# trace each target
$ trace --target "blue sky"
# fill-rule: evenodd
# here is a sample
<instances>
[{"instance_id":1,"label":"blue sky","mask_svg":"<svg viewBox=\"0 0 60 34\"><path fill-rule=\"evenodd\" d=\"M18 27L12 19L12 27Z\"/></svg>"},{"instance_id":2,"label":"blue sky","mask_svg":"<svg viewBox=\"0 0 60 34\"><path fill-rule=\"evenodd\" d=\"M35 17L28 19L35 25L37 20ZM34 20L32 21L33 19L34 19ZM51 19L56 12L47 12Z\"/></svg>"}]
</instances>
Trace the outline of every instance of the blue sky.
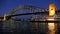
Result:
<instances>
[{"instance_id":1,"label":"blue sky","mask_svg":"<svg viewBox=\"0 0 60 34\"><path fill-rule=\"evenodd\" d=\"M51 2L55 4L58 10L59 8L60 10L60 0L0 0L0 16L2 16L5 12L7 15L10 11L16 7L23 5L30 5L39 7L44 8L48 8L48 7Z\"/></svg>"}]
</instances>

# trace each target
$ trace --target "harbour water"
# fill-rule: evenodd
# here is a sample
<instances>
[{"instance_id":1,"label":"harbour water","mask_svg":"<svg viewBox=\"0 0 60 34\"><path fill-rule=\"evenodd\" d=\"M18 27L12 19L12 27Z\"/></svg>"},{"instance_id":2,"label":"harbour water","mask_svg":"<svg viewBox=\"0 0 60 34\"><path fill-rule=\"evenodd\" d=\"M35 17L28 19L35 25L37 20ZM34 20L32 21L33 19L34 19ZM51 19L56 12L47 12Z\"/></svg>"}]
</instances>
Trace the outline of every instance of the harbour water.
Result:
<instances>
[{"instance_id":1,"label":"harbour water","mask_svg":"<svg viewBox=\"0 0 60 34\"><path fill-rule=\"evenodd\" d=\"M30 22L18 21L12 21L12 23L9 19L9 21L5 22L0 21L0 33L3 32L4 34L8 33L6 34L11 34L9 33L14 34L60 34L59 31L60 33L60 23L58 21L57 23L55 22L56 23L52 22ZM50 23L50 27L49 24L49 23Z\"/></svg>"}]
</instances>

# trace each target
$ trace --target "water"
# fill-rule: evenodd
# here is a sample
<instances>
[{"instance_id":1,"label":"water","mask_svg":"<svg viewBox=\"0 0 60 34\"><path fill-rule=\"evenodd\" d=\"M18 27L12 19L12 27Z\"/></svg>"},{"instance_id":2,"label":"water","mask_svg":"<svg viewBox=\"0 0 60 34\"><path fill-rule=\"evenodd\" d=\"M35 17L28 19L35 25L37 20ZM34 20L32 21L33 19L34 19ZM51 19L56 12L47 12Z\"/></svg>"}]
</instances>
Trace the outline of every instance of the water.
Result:
<instances>
[{"instance_id":1,"label":"water","mask_svg":"<svg viewBox=\"0 0 60 34\"><path fill-rule=\"evenodd\" d=\"M5 22L0 22L0 32L3 32L4 34L8 33L9 34L9 33L16 34L14 33L19 34L60 34L59 31L60 33L60 23L56 22L58 23L54 22L56 23L52 22L53 23L49 22L43 22L45 23L41 22L28 22L18 21L14 21L10 22L12 21L9 21ZM49 25L50 23L50 27Z\"/></svg>"}]
</instances>

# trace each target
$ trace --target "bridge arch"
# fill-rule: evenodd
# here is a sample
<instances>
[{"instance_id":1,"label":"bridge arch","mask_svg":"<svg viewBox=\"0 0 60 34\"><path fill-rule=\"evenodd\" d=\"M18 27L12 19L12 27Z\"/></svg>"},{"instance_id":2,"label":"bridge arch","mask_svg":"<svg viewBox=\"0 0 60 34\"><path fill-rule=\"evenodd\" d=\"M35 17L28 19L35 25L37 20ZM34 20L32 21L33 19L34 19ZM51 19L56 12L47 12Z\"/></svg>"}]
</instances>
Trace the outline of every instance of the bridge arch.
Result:
<instances>
[{"instance_id":1,"label":"bridge arch","mask_svg":"<svg viewBox=\"0 0 60 34\"><path fill-rule=\"evenodd\" d=\"M9 15L11 15L15 13L16 11L26 9L34 11L36 10L34 9L38 9L42 11L42 10L46 10L45 9L33 6L29 5L25 5L17 7L16 8L11 11L10 11Z\"/></svg>"}]
</instances>

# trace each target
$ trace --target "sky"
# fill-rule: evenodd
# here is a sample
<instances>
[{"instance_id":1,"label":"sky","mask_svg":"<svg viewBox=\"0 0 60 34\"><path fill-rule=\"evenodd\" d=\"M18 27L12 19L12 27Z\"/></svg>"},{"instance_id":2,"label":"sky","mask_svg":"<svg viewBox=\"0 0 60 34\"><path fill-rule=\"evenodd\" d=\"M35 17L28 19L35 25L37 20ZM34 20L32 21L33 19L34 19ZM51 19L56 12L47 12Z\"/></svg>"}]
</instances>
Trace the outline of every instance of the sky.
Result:
<instances>
[{"instance_id":1,"label":"sky","mask_svg":"<svg viewBox=\"0 0 60 34\"><path fill-rule=\"evenodd\" d=\"M39 7L44 8L48 8L50 3L51 3L51 2L55 4L57 9L60 9L60 0L0 0L0 16L3 16L5 12L7 15L10 11L16 7L23 5L30 5Z\"/></svg>"}]
</instances>

